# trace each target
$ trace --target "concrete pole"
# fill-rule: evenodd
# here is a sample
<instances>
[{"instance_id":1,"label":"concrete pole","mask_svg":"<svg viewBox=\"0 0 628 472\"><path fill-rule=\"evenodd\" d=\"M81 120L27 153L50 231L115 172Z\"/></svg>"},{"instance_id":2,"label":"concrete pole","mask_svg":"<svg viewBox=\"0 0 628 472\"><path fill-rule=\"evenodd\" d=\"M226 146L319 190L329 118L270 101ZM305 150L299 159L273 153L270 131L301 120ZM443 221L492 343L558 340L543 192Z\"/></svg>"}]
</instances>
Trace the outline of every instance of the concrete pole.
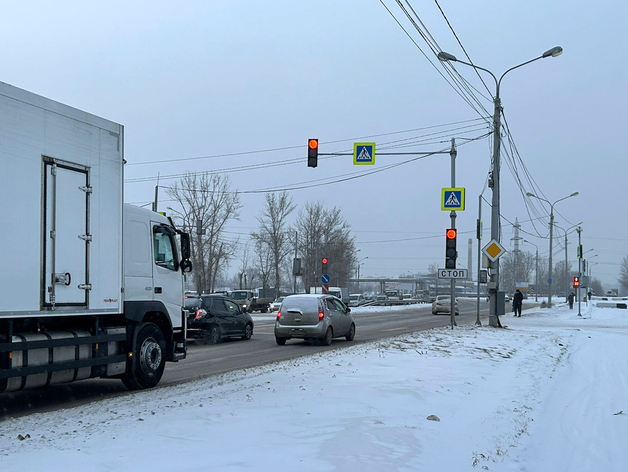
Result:
<instances>
[{"instance_id":1,"label":"concrete pole","mask_svg":"<svg viewBox=\"0 0 628 472\"><path fill-rule=\"evenodd\" d=\"M538 281L538 247L536 248L535 269L535 301L538 302L538 286L539 288Z\"/></svg>"},{"instance_id":2,"label":"concrete pole","mask_svg":"<svg viewBox=\"0 0 628 472\"><path fill-rule=\"evenodd\" d=\"M500 158L501 136L501 101L499 95L499 82L496 80L496 95L494 99L493 132L493 154L492 179L493 183L492 194L491 233L491 239L500 242ZM490 279L493 287L489 290L490 300L489 326L494 327L499 327L500 323L498 317L499 309L497 301L497 294L499 287L499 259L490 263L491 274Z\"/></svg>"}]
</instances>

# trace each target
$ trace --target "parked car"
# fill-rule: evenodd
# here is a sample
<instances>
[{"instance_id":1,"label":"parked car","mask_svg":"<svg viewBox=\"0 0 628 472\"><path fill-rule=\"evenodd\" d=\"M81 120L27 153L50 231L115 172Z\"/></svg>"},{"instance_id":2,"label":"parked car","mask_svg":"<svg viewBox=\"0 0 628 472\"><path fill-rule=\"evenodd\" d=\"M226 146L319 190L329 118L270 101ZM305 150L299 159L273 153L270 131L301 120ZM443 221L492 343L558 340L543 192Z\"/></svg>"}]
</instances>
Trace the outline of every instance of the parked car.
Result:
<instances>
[{"instance_id":1,"label":"parked car","mask_svg":"<svg viewBox=\"0 0 628 472\"><path fill-rule=\"evenodd\" d=\"M206 295L201 297L201 305L194 314L188 316L187 325L188 337L201 339L208 343L216 344L225 338L239 337L245 341L252 337L254 324L250 314L242 310L235 301L223 295L216 294Z\"/></svg>"},{"instance_id":2,"label":"parked car","mask_svg":"<svg viewBox=\"0 0 628 472\"><path fill-rule=\"evenodd\" d=\"M195 314L198 309L200 308L201 304L201 299L198 295L196 291L186 291L184 295L184 308L187 312L189 317L190 314Z\"/></svg>"},{"instance_id":3,"label":"parked car","mask_svg":"<svg viewBox=\"0 0 628 472\"><path fill-rule=\"evenodd\" d=\"M409 300L413 299L413 298L412 294L403 294L403 300Z\"/></svg>"},{"instance_id":4,"label":"parked car","mask_svg":"<svg viewBox=\"0 0 628 472\"><path fill-rule=\"evenodd\" d=\"M278 311L281 305L281 304L285 297L280 297L276 299L270 304L270 310L271 312Z\"/></svg>"},{"instance_id":5,"label":"parked car","mask_svg":"<svg viewBox=\"0 0 628 472\"><path fill-rule=\"evenodd\" d=\"M432 305L432 314L435 315L439 313L451 313L451 297L448 295L437 295ZM459 315L458 304L458 300L456 297L455 302L455 315Z\"/></svg>"},{"instance_id":6,"label":"parked car","mask_svg":"<svg viewBox=\"0 0 628 472\"><path fill-rule=\"evenodd\" d=\"M349 301L348 306L351 307L355 307L363 305L366 301L366 300L363 294L350 294L349 297Z\"/></svg>"},{"instance_id":7,"label":"parked car","mask_svg":"<svg viewBox=\"0 0 628 472\"><path fill-rule=\"evenodd\" d=\"M277 314L274 330L277 345L284 345L288 339L297 338L307 340L319 340L326 345L330 345L333 338L344 337L351 342L355 336L355 323L349 307L336 297L324 294L300 294L285 297Z\"/></svg>"},{"instance_id":8,"label":"parked car","mask_svg":"<svg viewBox=\"0 0 628 472\"><path fill-rule=\"evenodd\" d=\"M510 302L511 300L511 299L510 295L506 293L504 299L505 297L505 302Z\"/></svg>"},{"instance_id":9,"label":"parked car","mask_svg":"<svg viewBox=\"0 0 628 472\"><path fill-rule=\"evenodd\" d=\"M389 300L387 296L382 294L375 296L375 301L385 301Z\"/></svg>"}]
</instances>

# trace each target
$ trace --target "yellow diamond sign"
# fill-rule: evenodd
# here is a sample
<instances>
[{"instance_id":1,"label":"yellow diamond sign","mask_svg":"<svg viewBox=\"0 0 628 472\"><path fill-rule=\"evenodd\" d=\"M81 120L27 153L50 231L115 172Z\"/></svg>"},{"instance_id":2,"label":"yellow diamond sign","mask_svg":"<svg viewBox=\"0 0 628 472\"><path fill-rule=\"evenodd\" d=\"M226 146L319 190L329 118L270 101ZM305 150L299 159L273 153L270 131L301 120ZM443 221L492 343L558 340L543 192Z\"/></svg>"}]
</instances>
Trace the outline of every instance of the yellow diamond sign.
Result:
<instances>
[{"instance_id":1,"label":"yellow diamond sign","mask_svg":"<svg viewBox=\"0 0 628 472\"><path fill-rule=\"evenodd\" d=\"M505 248L497 241L493 239L482 249L483 253L493 262L494 262L506 252Z\"/></svg>"}]
</instances>

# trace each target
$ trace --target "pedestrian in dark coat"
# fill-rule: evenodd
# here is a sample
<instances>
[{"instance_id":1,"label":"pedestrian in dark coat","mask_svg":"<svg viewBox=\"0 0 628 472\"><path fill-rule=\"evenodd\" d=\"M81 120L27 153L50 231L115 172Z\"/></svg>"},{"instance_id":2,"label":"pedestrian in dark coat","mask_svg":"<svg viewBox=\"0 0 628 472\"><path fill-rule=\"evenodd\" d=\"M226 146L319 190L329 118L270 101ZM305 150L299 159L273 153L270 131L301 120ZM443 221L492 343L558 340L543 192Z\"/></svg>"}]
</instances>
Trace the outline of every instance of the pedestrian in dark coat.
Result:
<instances>
[{"instance_id":1,"label":"pedestrian in dark coat","mask_svg":"<svg viewBox=\"0 0 628 472\"><path fill-rule=\"evenodd\" d=\"M569 308L572 309L573 309L573 307L575 296L573 292L571 292L568 297Z\"/></svg>"},{"instance_id":2,"label":"pedestrian in dark coat","mask_svg":"<svg viewBox=\"0 0 628 472\"><path fill-rule=\"evenodd\" d=\"M523 294L519 291L521 290L517 289L514 295L513 300L513 304L514 316L518 316L519 317L521 316L522 306Z\"/></svg>"}]
</instances>

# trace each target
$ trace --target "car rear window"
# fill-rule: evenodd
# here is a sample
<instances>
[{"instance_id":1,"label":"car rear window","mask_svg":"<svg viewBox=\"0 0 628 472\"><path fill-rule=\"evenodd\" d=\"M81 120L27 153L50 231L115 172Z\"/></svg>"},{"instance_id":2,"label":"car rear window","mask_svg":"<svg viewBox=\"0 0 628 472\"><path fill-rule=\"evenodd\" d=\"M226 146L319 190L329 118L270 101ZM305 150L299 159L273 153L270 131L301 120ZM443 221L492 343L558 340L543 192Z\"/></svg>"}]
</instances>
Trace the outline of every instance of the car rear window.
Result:
<instances>
[{"instance_id":1,"label":"car rear window","mask_svg":"<svg viewBox=\"0 0 628 472\"><path fill-rule=\"evenodd\" d=\"M283 300L282 306L282 310L286 311L292 309L297 309L302 311L317 312L319 308L319 299L310 297L291 297Z\"/></svg>"}]
</instances>

